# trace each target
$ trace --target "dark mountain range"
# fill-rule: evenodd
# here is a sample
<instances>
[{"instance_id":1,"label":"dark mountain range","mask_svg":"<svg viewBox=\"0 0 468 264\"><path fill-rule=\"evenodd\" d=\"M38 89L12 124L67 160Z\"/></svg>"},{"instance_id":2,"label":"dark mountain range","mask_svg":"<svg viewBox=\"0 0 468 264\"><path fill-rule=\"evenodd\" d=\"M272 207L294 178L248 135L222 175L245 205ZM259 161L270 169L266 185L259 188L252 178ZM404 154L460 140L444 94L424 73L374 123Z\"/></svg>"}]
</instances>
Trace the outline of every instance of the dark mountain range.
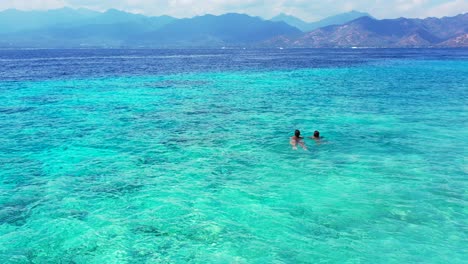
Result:
<instances>
[{"instance_id":1,"label":"dark mountain range","mask_svg":"<svg viewBox=\"0 0 468 264\"><path fill-rule=\"evenodd\" d=\"M219 16L207 15L186 19L176 19L168 16L154 17L148 17L128 13L116 10L109 10L103 13L86 10L61 9L47 12L26 12L11 10L0 13L0 24L7 28L0 36L0 46L15 47L88 47L92 46L105 47L116 46L143 47L191 47L236 46L240 45L247 46L262 42L277 36L284 36L294 38L301 36L301 31L283 22L277 22L267 21L260 18L239 14L227 14ZM28 14L35 18L24 23L24 19Z\"/></svg>"},{"instance_id":2,"label":"dark mountain range","mask_svg":"<svg viewBox=\"0 0 468 264\"><path fill-rule=\"evenodd\" d=\"M218 16L207 15L184 19L178 19L166 16L150 17L113 10L98 12L85 9L76 10L66 8L57 10L28 12L13 10L0 11L0 47L38 47L42 48L75 47L221 47L384 47L468 47L468 13L453 17L418 19L408 19L404 18L379 20L366 16L341 25L326 26L306 33L284 22L276 22L246 15L232 13Z\"/></svg>"},{"instance_id":3,"label":"dark mountain range","mask_svg":"<svg viewBox=\"0 0 468 264\"><path fill-rule=\"evenodd\" d=\"M323 19L315 22L306 22L298 18L293 16L287 15L283 13L271 19L273 21L282 21L288 24L298 28L304 32L308 32L313 30L319 28L332 25L341 25L356 19L362 17L366 16L371 17L368 13L366 13L355 11L344 13L329 17Z\"/></svg>"},{"instance_id":4,"label":"dark mountain range","mask_svg":"<svg viewBox=\"0 0 468 264\"><path fill-rule=\"evenodd\" d=\"M466 35L468 32L468 13L453 17L418 19L409 19L405 18L377 20L369 17L362 17L352 21L343 25L330 26L321 28L308 33L297 39L285 38L278 38L270 40L269 45L276 45L298 47L427 47L444 46L451 47L466 46Z\"/></svg>"},{"instance_id":5,"label":"dark mountain range","mask_svg":"<svg viewBox=\"0 0 468 264\"><path fill-rule=\"evenodd\" d=\"M59 9L46 11L22 11L10 9L0 12L0 46L15 47L71 47L94 46L104 47L113 46L119 46L125 43L131 43L131 39L135 36L142 33L156 30L178 19L169 16L149 17L141 15L124 12L115 9L111 9L105 12L99 12L86 9L79 9L63 8ZM136 40L134 44L140 44Z\"/></svg>"},{"instance_id":6,"label":"dark mountain range","mask_svg":"<svg viewBox=\"0 0 468 264\"><path fill-rule=\"evenodd\" d=\"M147 17L142 15L134 14L112 9L102 13L86 9L79 9L64 8L60 9L45 11L22 11L11 9L0 12L0 33L11 33L23 31L51 29L52 28L60 28L79 27L93 25L104 25L130 23L145 25L152 27L160 27L177 19L168 16L152 17Z\"/></svg>"},{"instance_id":7,"label":"dark mountain range","mask_svg":"<svg viewBox=\"0 0 468 264\"><path fill-rule=\"evenodd\" d=\"M282 13L270 19L271 21L278 22L284 22L299 29L304 32L310 31L309 30L310 26L309 23L302 20L294 16L289 15Z\"/></svg>"},{"instance_id":8,"label":"dark mountain range","mask_svg":"<svg viewBox=\"0 0 468 264\"><path fill-rule=\"evenodd\" d=\"M278 22L266 21L260 18L246 15L232 13L219 16L209 15L200 16L189 19L181 19L169 24L154 32L149 32L139 38L146 40L145 45L155 44L163 46L209 46L242 45L250 45L270 39L277 36L298 37L302 35L301 31L283 22Z\"/></svg>"},{"instance_id":9,"label":"dark mountain range","mask_svg":"<svg viewBox=\"0 0 468 264\"><path fill-rule=\"evenodd\" d=\"M466 33L455 37L451 38L439 44L438 46L443 47L468 47L468 33Z\"/></svg>"},{"instance_id":10,"label":"dark mountain range","mask_svg":"<svg viewBox=\"0 0 468 264\"><path fill-rule=\"evenodd\" d=\"M42 28L54 26L58 24L62 24L64 25L77 23L91 19L92 19L100 15L102 13L84 9L80 9L76 10L68 8L45 11L21 11L13 9L10 9L0 12L0 33L8 33Z\"/></svg>"}]
</instances>

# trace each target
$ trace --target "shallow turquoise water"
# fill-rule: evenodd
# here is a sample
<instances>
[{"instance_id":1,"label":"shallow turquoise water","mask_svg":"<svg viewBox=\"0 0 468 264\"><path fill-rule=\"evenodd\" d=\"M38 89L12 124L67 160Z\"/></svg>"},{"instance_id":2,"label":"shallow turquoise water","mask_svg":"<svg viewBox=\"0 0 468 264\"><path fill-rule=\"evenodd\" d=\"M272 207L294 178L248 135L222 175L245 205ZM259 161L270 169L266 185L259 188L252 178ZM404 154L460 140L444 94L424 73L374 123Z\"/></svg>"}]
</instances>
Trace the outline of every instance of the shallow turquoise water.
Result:
<instances>
[{"instance_id":1,"label":"shallow turquoise water","mask_svg":"<svg viewBox=\"0 0 468 264\"><path fill-rule=\"evenodd\" d=\"M223 71L141 76L10 81L1 81L0 108L0 263L374 263L463 263L467 258L467 126L468 66L466 61L391 60L351 67L261 71ZM295 128L309 136L317 128L326 139L322 144L306 141L310 151L291 151L288 141Z\"/></svg>"}]
</instances>

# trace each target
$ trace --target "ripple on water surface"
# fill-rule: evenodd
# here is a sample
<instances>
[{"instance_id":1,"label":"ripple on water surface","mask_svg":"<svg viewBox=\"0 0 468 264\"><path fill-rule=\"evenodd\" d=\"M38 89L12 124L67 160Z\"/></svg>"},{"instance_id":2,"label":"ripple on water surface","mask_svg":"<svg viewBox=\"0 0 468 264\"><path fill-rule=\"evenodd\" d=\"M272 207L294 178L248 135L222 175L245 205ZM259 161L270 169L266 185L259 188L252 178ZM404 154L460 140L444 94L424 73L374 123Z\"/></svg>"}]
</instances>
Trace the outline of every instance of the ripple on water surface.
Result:
<instances>
[{"instance_id":1,"label":"ripple on water surface","mask_svg":"<svg viewBox=\"0 0 468 264\"><path fill-rule=\"evenodd\" d=\"M343 68L298 69L246 72L230 71L109 78L78 78L57 80L1 82L0 137L0 262L5 263L96 263L209 262L232 263L376 262L385 263L462 263L466 258L466 166L465 161L467 141L465 104L467 96L468 70L465 61L430 61L405 60ZM325 137L321 144L305 139L310 151L291 151L287 140L295 128L301 129L307 137L317 128Z\"/></svg>"}]
</instances>

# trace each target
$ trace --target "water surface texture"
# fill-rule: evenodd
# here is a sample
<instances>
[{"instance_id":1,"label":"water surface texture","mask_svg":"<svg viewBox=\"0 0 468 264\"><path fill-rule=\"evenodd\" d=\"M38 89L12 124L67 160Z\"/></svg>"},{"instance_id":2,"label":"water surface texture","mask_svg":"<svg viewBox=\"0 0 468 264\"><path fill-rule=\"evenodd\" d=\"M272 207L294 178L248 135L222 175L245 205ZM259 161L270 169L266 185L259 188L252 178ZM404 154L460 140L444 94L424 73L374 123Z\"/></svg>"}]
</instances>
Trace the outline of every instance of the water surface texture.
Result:
<instances>
[{"instance_id":1,"label":"water surface texture","mask_svg":"<svg viewBox=\"0 0 468 264\"><path fill-rule=\"evenodd\" d=\"M468 50L445 50L0 50L0 259L0 263L462 263L467 260L467 148ZM291 149L288 141L296 128L308 136L318 129L324 137L322 144L306 138L309 151Z\"/></svg>"}]
</instances>

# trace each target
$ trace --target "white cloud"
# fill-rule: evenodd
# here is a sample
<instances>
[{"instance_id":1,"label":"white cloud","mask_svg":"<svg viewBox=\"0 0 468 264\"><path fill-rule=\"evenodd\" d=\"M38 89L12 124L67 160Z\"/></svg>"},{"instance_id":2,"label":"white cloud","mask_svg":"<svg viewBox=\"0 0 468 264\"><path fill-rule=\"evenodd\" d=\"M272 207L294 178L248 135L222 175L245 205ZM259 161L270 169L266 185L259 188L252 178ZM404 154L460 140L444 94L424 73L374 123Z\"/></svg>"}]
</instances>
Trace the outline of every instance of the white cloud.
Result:
<instances>
[{"instance_id":1,"label":"white cloud","mask_svg":"<svg viewBox=\"0 0 468 264\"><path fill-rule=\"evenodd\" d=\"M468 12L468 0L342 0L0 0L0 9L14 8L26 10L37 9L51 9L66 6L77 8L83 7L101 11L112 8L149 15L161 15L165 14L180 17L189 17L206 14L221 14L229 12L245 13L266 18L270 18L282 12L300 17L308 21L312 21L347 11L356 10L369 13L378 18L410 17L445 16Z\"/></svg>"},{"instance_id":2,"label":"white cloud","mask_svg":"<svg viewBox=\"0 0 468 264\"><path fill-rule=\"evenodd\" d=\"M60 8L66 6L67 2L66 4L63 0L0 0L0 10L12 8L14 9L25 10L43 10Z\"/></svg>"},{"instance_id":3,"label":"white cloud","mask_svg":"<svg viewBox=\"0 0 468 264\"><path fill-rule=\"evenodd\" d=\"M396 8L401 11L404 12L405 12L416 9L421 8L421 6L425 4L428 1L426 0L398 0Z\"/></svg>"},{"instance_id":4,"label":"white cloud","mask_svg":"<svg viewBox=\"0 0 468 264\"><path fill-rule=\"evenodd\" d=\"M456 15L462 13L468 12L468 1L464 0L456 0L441 4L430 9L425 13L425 16L434 16L436 17L441 16L442 13L445 16L451 16Z\"/></svg>"}]
</instances>

